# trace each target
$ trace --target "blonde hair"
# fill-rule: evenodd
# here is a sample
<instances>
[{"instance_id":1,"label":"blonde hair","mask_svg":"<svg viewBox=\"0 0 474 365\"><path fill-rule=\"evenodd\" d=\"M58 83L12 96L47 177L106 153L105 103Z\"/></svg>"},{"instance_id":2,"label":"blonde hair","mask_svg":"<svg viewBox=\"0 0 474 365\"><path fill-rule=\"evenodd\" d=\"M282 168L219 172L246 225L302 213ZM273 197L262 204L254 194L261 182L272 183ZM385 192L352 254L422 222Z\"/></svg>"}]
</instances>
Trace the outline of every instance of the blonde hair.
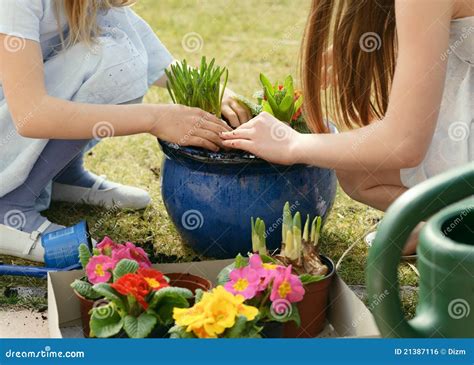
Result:
<instances>
[{"instance_id":1,"label":"blonde hair","mask_svg":"<svg viewBox=\"0 0 474 365\"><path fill-rule=\"evenodd\" d=\"M64 47L68 47L81 42L91 45L94 43L94 39L100 32L100 28L97 23L97 16L100 11L105 11L115 7L121 7L133 4L135 0L56 0L56 10L58 15L62 10L65 13L69 27L69 34L66 40L62 31L60 31L61 40Z\"/></svg>"}]
</instances>

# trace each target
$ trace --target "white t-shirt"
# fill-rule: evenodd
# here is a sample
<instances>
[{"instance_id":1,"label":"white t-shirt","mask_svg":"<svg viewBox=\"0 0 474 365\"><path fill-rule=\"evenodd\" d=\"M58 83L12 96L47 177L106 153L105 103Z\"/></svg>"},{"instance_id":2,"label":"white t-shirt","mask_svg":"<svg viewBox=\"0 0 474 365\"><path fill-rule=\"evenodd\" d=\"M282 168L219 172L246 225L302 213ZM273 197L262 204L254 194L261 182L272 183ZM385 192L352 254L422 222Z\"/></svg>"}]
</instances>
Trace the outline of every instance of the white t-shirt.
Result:
<instances>
[{"instance_id":1,"label":"white t-shirt","mask_svg":"<svg viewBox=\"0 0 474 365\"><path fill-rule=\"evenodd\" d=\"M474 17L468 17L451 21L450 38L450 46L444 55L447 59L447 71L442 101L436 127L431 144L424 159L420 165L414 168L405 169L401 170L401 180L406 187L412 187L430 178L448 170L465 164L474 160Z\"/></svg>"},{"instance_id":2,"label":"white t-shirt","mask_svg":"<svg viewBox=\"0 0 474 365\"><path fill-rule=\"evenodd\" d=\"M98 15L98 23L103 31L92 48L79 44L57 53L60 44L59 27L67 31L66 17L62 9L56 17L56 0L0 0L0 33L7 35L4 41L5 49L15 52L25 46L26 39L40 43L43 55L46 88L49 95L70 101L98 104L120 104L142 97L151 85L160 78L173 59L150 27L129 7L115 8ZM21 137L16 130L6 103L0 82L0 198L24 183L31 169L48 141Z\"/></svg>"}]
</instances>

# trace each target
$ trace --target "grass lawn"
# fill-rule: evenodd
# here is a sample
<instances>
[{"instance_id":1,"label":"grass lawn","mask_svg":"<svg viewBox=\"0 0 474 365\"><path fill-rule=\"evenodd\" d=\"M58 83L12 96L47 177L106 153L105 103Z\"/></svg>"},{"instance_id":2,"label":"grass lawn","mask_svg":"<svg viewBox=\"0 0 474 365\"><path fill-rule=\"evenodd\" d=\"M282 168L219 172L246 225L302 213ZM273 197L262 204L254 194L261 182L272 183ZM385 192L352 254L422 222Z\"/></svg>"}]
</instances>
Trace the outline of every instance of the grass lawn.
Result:
<instances>
[{"instance_id":1,"label":"grass lawn","mask_svg":"<svg viewBox=\"0 0 474 365\"><path fill-rule=\"evenodd\" d=\"M229 86L239 93L250 96L259 87L258 76L261 71L273 79L282 78L289 74L297 75L297 66L300 40L303 30L310 1L302 0L297 2L286 0L222 0L218 2L209 0L139 0L135 9L153 28L177 59L185 58L191 63L197 64L201 56L215 57L219 64L227 66L230 72ZM97 174L105 174L111 180L144 188L150 192L153 198L153 204L143 212L110 211L84 206L74 206L55 203L46 214L51 220L67 225L87 217L94 237L110 236L119 241L129 240L141 244L159 262L187 261L197 259L196 255L182 243L168 217L160 195L160 168L162 155L154 138L146 135L105 140L88 154L87 167ZM381 213L355 202L339 190L336 203L324 231L322 251L336 261L349 246L356 243L355 248L347 255L338 272L348 284L365 284L364 271L367 253L363 238L382 217ZM0 306L27 306L36 308L45 304L43 300L26 300L0 297ZM5 277L0 279L0 290L9 285L23 285L46 286L45 281ZM165 90L153 89L146 95L146 103L165 103L170 101ZM402 285L416 285L417 279L408 266L401 265L400 276ZM202 46L194 52L189 52L189 46L182 45L196 33L202 40ZM408 311L413 314L414 300L404 300ZM3 256L3 263L19 262Z\"/></svg>"}]
</instances>

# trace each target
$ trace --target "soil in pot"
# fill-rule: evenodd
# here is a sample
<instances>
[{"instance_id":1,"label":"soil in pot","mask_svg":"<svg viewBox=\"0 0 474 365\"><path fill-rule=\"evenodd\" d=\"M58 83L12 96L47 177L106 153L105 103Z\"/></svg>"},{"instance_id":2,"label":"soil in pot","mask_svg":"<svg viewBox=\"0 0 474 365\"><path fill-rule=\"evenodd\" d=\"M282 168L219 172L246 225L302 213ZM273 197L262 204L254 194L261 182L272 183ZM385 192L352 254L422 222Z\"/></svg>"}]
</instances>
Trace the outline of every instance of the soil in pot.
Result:
<instances>
[{"instance_id":1,"label":"soil in pot","mask_svg":"<svg viewBox=\"0 0 474 365\"><path fill-rule=\"evenodd\" d=\"M83 334L85 338L89 338L90 332L90 321L91 315L90 313L94 306L95 301L85 298L77 292L74 290L75 295L76 295L79 300L80 304L80 309L82 325L83 330Z\"/></svg>"},{"instance_id":2,"label":"soil in pot","mask_svg":"<svg viewBox=\"0 0 474 365\"><path fill-rule=\"evenodd\" d=\"M172 273L164 275L170 279L170 285L176 287L184 288L188 289L195 294L196 290L200 289L206 292L212 288L212 283L208 280L204 278L194 275L186 273ZM194 297L189 301L192 306L194 303Z\"/></svg>"},{"instance_id":3,"label":"soil in pot","mask_svg":"<svg viewBox=\"0 0 474 365\"><path fill-rule=\"evenodd\" d=\"M305 286L305 295L303 300L297 304L301 320L301 326L297 327L293 322L286 323L284 326L284 338L312 338L317 336L324 328L326 324L326 315L328 306L329 292L333 277L335 273L335 266L331 259L324 256L320 256L323 263L328 266L329 272L323 280Z\"/></svg>"}]
</instances>

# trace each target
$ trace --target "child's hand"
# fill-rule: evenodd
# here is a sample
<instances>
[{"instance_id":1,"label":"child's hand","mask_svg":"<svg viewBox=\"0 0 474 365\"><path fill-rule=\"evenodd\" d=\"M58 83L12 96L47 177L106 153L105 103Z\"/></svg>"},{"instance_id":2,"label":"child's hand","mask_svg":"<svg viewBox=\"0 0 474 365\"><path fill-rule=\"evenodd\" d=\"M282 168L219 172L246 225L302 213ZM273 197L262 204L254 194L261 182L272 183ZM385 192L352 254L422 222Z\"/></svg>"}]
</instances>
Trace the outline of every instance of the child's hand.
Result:
<instances>
[{"instance_id":1,"label":"child's hand","mask_svg":"<svg viewBox=\"0 0 474 365\"><path fill-rule=\"evenodd\" d=\"M200 109L196 108L192 108L180 105L168 104L170 105L161 105L159 111L157 111L156 120L152 129L151 133L159 138L169 142L175 143L181 146L191 146L202 147L217 152L220 148L224 147L220 137L220 133L232 130L226 123L215 116Z\"/></svg>"},{"instance_id":2,"label":"child's hand","mask_svg":"<svg viewBox=\"0 0 474 365\"><path fill-rule=\"evenodd\" d=\"M221 134L224 146L237 149L244 150L270 162L285 165L290 165L295 163L297 159L295 152L300 134L284 123L279 121L273 116L265 112L233 131Z\"/></svg>"},{"instance_id":3,"label":"child's hand","mask_svg":"<svg viewBox=\"0 0 474 365\"><path fill-rule=\"evenodd\" d=\"M222 115L228 120L232 127L236 128L252 119L252 115L249 109L240 104L239 102L234 99L235 93L231 90L227 88L225 91L222 104Z\"/></svg>"}]
</instances>

